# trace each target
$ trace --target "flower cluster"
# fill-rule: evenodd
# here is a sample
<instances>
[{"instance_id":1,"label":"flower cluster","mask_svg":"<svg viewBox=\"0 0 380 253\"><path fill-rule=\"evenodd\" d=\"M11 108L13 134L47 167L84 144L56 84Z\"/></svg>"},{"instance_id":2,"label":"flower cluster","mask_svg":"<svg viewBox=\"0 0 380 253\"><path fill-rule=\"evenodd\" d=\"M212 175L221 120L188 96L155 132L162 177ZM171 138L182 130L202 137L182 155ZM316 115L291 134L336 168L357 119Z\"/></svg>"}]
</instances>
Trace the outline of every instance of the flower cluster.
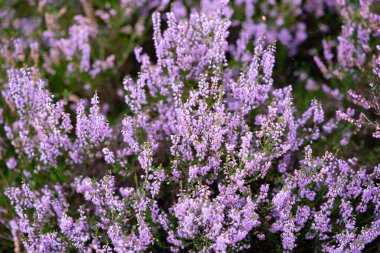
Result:
<instances>
[{"instance_id":1,"label":"flower cluster","mask_svg":"<svg viewBox=\"0 0 380 253\"><path fill-rule=\"evenodd\" d=\"M116 1L108 2L82 0L78 2L30 1L25 5L38 9L28 16L21 11L25 4L17 1L0 12L0 32L5 34L0 46L0 63L6 71L0 71L0 177L4 183L0 188L0 236L8 242L0 244L0 251L36 252L235 252L251 250L259 252L369 252L380 245L380 152L378 140L380 136L380 91L379 16L375 9L376 1L319 0L315 1L164 1ZM341 27L328 23L331 16L341 22ZM14 38L10 32L13 28L21 35Z\"/></svg>"}]
</instances>

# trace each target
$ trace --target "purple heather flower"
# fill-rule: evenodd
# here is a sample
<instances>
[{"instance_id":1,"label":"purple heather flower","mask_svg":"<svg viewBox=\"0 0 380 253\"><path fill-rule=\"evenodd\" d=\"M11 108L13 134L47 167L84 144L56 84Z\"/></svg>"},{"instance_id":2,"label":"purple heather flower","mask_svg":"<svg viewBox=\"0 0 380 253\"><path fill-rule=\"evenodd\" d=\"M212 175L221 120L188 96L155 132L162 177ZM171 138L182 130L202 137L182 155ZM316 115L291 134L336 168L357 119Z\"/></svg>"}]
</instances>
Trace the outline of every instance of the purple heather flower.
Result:
<instances>
[{"instance_id":1,"label":"purple heather flower","mask_svg":"<svg viewBox=\"0 0 380 253\"><path fill-rule=\"evenodd\" d=\"M13 157L9 158L6 162L6 164L9 169L13 169L16 168L17 164L17 162L15 158Z\"/></svg>"}]
</instances>

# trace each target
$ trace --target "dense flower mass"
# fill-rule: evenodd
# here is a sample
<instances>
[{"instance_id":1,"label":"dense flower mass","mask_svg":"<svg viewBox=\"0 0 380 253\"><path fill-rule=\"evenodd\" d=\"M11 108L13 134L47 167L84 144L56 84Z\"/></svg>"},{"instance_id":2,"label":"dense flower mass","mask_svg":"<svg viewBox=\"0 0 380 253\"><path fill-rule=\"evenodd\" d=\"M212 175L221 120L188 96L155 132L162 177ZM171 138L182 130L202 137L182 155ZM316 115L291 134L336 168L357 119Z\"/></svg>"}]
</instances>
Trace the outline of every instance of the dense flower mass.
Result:
<instances>
[{"instance_id":1,"label":"dense flower mass","mask_svg":"<svg viewBox=\"0 0 380 253\"><path fill-rule=\"evenodd\" d=\"M88 1L13 0L0 3L0 125L0 252L347 252L380 252L380 3L375 0L234 1L220 0Z\"/></svg>"}]
</instances>

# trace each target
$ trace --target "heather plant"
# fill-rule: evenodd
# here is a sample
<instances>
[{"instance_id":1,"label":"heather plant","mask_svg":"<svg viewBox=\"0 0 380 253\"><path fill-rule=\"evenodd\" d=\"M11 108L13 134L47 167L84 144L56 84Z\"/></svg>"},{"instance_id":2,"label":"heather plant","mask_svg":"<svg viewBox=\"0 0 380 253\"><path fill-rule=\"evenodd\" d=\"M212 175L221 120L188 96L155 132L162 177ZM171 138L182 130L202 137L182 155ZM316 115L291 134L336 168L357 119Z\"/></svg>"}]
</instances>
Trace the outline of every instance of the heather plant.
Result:
<instances>
[{"instance_id":1,"label":"heather plant","mask_svg":"<svg viewBox=\"0 0 380 253\"><path fill-rule=\"evenodd\" d=\"M378 3L374 1L188 1L9 1L0 13L2 40L0 62L3 68L0 72L0 177L2 181L0 200L0 249L5 252L334 252L375 252L379 251L380 221L380 153L379 32Z\"/></svg>"}]
</instances>

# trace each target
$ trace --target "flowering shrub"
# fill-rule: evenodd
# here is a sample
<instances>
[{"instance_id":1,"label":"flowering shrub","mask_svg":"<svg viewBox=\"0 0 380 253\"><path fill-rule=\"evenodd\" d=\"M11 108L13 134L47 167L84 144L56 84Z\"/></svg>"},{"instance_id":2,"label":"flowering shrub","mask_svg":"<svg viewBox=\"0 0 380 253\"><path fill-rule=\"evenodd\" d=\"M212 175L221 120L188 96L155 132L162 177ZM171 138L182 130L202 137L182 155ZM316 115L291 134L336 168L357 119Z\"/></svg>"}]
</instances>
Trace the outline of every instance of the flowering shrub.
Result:
<instances>
[{"instance_id":1,"label":"flowering shrub","mask_svg":"<svg viewBox=\"0 0 380 253\"><path fill-rule=\"evenodd\" d=\"M8 1L0 12L2 42L0 53L0 161L1 169L0 221L1 251L28 252L358 252L377 252L380 246L380 118L380 4L375 1L310 0L302 1L222 1L212 0L190 1Z\"/></svg>"}]
</instances>

